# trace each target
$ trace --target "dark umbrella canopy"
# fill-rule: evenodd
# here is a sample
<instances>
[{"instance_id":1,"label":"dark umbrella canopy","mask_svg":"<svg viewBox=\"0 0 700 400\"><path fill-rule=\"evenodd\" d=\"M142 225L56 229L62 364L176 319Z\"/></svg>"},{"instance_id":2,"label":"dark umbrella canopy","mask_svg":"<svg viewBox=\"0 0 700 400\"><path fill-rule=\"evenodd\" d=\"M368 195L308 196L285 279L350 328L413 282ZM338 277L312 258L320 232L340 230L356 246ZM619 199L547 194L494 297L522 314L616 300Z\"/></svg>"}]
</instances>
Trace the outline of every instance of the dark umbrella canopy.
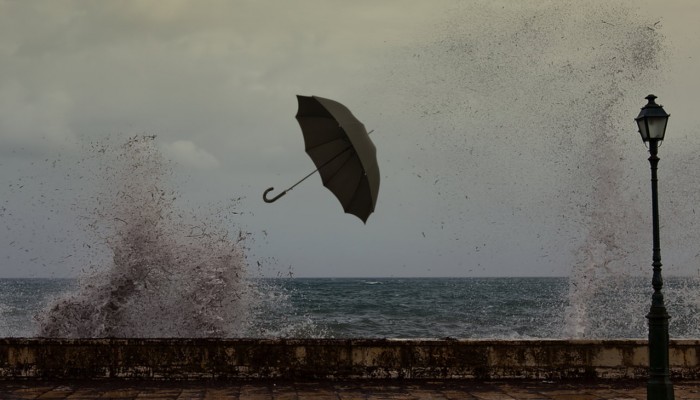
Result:
<instances>
[{"instance_id":1,"label":"dark umbrella canopy","mask_svg":"<svg viewBox=\"0 0 700 400\"><path fill-rule=\"evenodd\" d=\"M376 149L362 123L343 105L333 100L315 96L297 96L299 105L296 117L300 125L304 137L305 149L318 169L324 185L337 197L346 213L354 214L365 223L375 208L379 188L380 178L376 155Z\"/></svg>"}]
</instances>

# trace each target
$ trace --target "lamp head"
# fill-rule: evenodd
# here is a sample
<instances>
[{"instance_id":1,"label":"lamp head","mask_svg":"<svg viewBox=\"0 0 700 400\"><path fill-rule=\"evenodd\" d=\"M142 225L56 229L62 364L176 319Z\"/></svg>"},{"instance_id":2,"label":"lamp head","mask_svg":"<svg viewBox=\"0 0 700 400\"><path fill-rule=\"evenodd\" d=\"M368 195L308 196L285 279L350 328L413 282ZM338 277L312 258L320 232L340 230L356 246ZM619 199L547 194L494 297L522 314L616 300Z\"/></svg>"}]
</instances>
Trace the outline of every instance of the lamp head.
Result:
<instances>
[{"instance_id":1,"label":"lamp head","mask_svg":"<svg viewBox=\"0 0 700 400\"><path fill-rule=\"evenodd\" d=\"M638 125L639 132L644 142L655 141L663 141L668 120L670 115L666 113L662 106L655 103L656 96L651 94L646 97L648 102L641 110L637 118L635 119Z\"/></svg>"}]
</instances>

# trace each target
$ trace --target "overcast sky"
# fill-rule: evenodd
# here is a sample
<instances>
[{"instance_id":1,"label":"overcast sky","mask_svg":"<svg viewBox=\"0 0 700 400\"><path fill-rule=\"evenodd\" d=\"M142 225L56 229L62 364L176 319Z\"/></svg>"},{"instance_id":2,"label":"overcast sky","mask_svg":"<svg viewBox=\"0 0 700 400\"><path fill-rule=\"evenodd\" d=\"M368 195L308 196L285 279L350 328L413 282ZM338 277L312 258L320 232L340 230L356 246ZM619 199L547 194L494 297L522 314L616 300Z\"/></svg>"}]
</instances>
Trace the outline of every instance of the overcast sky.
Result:
<instances>
[{"instance_id":1,"label":"overcast sky","mask_svg":"<svg viewBox=\"0 0 700 400\"><path fill-rule=\"evenodd\" d=\"M180 0L72 1L0 1L0 277L69 277L81 274L91 239L74 219L81 194L104 185L80 167L96 157L89 143L124 140L136 134L157 135L157 148L173 163L171 179L179 194L178 206L198 213L239 197L235 212L221 219L228 229L251 231L250 256L267 276L290 271L297 276L565 276L578 263L600 263L611 257L635 271L646 271L651 262L650 211L647 155L633 122L648 93L655 93L672 117L660 157L663 258L669 274L700 274L700 253L694 205L700 180L696 175L700 145L697 103L700 44L700 3L694 0L644 1L333 1L325 0L267 1ZM272 205L261 202L266 187L285 188L312 170L295 117L297 94L329 97L346 105L373 133L382 179L376 210L366 224L343 212L339 204L315 176Z\"/></svg>"}]
</instances>

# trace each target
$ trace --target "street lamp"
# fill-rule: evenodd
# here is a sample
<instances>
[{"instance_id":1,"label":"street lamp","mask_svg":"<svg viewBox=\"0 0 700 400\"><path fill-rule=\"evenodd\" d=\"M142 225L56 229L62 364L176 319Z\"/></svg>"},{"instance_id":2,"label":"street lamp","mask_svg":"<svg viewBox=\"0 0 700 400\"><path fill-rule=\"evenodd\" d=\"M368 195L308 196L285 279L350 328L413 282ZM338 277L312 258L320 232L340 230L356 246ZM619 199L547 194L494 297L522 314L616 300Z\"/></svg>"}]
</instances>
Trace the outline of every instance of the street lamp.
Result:
<instances>
[{"instance_id":1,"label":"street lamp","mask_svg":"<svg viewBox=\"0 0 700 400\"><path fill-rule=\"evenodd\" d=\"M668 324L669 316L666 309L662 292L663 281L661 271L661 265L659 230L658 196L657 179L657 167L659 159L657 155L659 142L663 141L669 116L664 110L662 106L655 103L656 95L650 94L645 98L649 101L641 110L636 120L643 141L649 144L649 160L651 167L652 211L653 231L653 275L652 284L654 291L650 310L647 316L649 327L648 345L649 349L649 379L647 387L647 400L667 399L674 399L673 385L670 380L669 361L669 341Z\"/></svg>"}]
</instances>

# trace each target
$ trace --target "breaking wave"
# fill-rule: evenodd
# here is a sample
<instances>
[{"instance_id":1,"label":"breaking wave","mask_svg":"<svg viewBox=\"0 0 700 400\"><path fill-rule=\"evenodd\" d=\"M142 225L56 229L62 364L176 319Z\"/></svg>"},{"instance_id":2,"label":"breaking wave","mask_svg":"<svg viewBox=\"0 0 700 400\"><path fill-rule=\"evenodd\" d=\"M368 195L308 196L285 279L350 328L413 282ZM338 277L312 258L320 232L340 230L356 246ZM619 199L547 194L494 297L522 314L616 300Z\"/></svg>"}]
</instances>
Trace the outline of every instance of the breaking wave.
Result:
<instances>
[{"instance_id":1,"label":"breaking wave","mask_svg":"<svg viewBox=\"0 0 700 400\"><path fill-rule=\"evenodd\" d=\"M98 247L112 258L101 258L106 265L96 265L80 277L78 289L60 297L36 317L39 327L39 336L52 337L233 337L246 335L265 336L281 336L294 333L296 328L312 331L309 324L302 326L284 326L283 321L259 323L257 318L264 310L284 308L285 296L269 283L250 278L245 251L246 232L231 232L222 226L223 214L232 212L235 202L220 209L212 216L193 215L177 207L178 194L170 181L172 170L158 150L153 136L132 137L125 144L92 143L90 151L100 189L87 199L76 199L75 206L80 208L84 228L91 238L88 248Z\"/></svg>"}]
</instances>

